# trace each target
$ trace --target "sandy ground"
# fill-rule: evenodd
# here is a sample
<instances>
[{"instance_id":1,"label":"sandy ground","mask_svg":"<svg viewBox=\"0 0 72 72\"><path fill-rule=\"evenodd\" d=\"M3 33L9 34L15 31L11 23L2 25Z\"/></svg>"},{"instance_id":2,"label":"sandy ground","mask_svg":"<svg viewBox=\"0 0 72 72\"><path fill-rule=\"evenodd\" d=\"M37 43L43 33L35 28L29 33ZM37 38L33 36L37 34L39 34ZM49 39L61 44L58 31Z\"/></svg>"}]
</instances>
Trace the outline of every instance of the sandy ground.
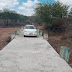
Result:
<instances>
[{"instance_id":1,"label":"sandy ground","mask_svg":"<svg viewBox=\"0 0 72 72\"><path fill-rule=\"evenodd\" d=\"M11 33L17 31L15 30L20 29L16 27L14 28L0 28L0 50L4 48L8 43L9 42L6 42Z\"/></svg>"}]
</instances>

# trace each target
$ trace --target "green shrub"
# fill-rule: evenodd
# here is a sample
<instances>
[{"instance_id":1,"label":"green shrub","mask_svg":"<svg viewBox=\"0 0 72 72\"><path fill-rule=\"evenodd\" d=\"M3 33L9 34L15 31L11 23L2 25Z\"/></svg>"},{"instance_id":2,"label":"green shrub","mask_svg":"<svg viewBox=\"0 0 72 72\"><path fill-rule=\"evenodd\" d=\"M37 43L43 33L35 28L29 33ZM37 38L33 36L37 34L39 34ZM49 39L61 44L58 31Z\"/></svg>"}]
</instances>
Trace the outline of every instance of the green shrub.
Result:
<instances>
[{"instance_id":1,"label":"green shrub","mask_svg":"<svg viewBox=\"0 0 72 72\"><path fill-rule=\"evenodd\" d=\"M11 40L11 38L10 35L6 41L7 42L9 43Z\"/></svg>"},{"instance_id":2,"label":"green shrub","mask_svg":"<svg viewBox=\"0 0 72 72\"><path fill-rule=\"evenodd\" d=\"M58 19L54 19L52 22L52 25L51 30L55 32L64 32L65 30L64 23L65 25L64 20L65 19L59 18Z\"/></svg>"}]
</instances>

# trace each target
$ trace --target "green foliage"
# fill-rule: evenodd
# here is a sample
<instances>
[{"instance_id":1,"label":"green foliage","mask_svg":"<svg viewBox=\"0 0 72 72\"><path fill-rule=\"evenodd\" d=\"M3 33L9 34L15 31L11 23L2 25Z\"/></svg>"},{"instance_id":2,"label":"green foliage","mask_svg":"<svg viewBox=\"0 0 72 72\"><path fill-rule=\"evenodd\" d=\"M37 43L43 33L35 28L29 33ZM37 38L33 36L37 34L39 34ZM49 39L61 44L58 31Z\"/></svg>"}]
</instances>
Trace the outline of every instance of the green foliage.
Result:
<instances>
[{"instance_id":1,"label":"green foliage","mask_svg":"<svg viewBox=\"0 0 72 72\"><path fill-rule=\"evenodd\" d=\"M58 33L63 32L65 31L65 28L64 23L65 25L64 20L63 18L56 18L58 19L54 19L52 22L52 25L51 30L55 32L60 32Z\"/></svg>"},{"instance_id":2,"label":"green foliage","mask_svg":"<svg viewBox=\"0 0 72 72\"><path fill-rule=\"evenodd\" d=\"M48 7L51 5L43 4L45 5L39 4L39 6L35 9L36 13L36 15L40 17L41 20L45 22L50 22L47 20L50 20L51 16L50 8Z\"/></svg>"},{"instance_id":3,"label":"green foliage","mask_svg":"<svg viewBox=\"0 0 72 72\"><path fill-rule=\"evenodd\" d=\"M5 23L4 26L9 26L8 21L8 20L12 20L11 21L16 23L17 25L17 21L22 22L26 22L27 18L27 16L21 15L14 11L12 11L8 9L4 9L3 11L0 11L0 18L2 21L3 19Z\"/></svg>"},{"instance_id":4,"label":"green foliage","mask_svg":"<svg viewBox=\"0 0 72 72\"><path fill-rule=\"evenodd\" d=\"M41 20L41 21L45 22L46 26L45 24L46 28L51 29L52 25L52 22L54 19L61 18L67 15L68 6L62 4L58 2L56 2L52 4L50 3L41 4L41 3L35 8L36 16L40 18Z\"/></svg>"},{"instance_id":5,"label":"green foliage","mask_svg":"<svg viewBox=\"0 0 72 72\"><path fill-rule=\"evenodd\" d=\"M28 17L28 20L30 20L30 22L34 22L39 24L42 23L41 19L37 16L32 16Z\"/></svg>"},{"instance_id":6,"label":"green foliage","mask_svg":"<svg viewBox=\"0 0 72 72\"><path fill-rule=\"evenodd\" d=\"M72 19L72 7L69 14L69 15Z\"/></svg>"},{"instance_id":7,"label":"green foliage","mask_svg":"<svg viewBox=\"0 0 72 72\"><path fill-rule=\"evenodd\" d=\"M11 37L7 37L9 38L5 41L8 43L11 41Z\"/></svg>"},{"instance_id":8,"label":"green foliage","mask_svg":"<svg viewBox=\"0 0 72 72\"><path fill-rule=\"evenodd\" d=\"M58 2L54 3L52 5L52 16L56 18L60 18L67 15L68 6L62 4Z\"/></svg>"}]
</instances>

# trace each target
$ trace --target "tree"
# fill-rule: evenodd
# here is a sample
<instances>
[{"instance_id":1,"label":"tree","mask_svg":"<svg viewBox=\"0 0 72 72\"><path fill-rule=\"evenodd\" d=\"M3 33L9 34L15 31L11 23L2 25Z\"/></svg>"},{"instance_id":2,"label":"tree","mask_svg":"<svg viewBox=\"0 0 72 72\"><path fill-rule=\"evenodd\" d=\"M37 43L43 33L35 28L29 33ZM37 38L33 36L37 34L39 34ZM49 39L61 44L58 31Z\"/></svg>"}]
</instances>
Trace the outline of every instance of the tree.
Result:
<instances>
[{"instance_id":1,"label":"tree","mask_svg":"<svg viewBox=\"0 0 72 72\"><path fill-rule=\"evenodd\" d=\"M68 8L69 7L58 2L55 3L53 3L52 6L52 16L56 18L61 18L67 15L68 11L67 13Z\"/></svg>"},{"instance_id":2,"label":"tree","mask_svg":"<svg viewBox=\"0 0 72 72\"><path fill-rule=\"evenodd\" d=\"M38 4L38 5L35 9L36 16L40 17L40 19L44 22L45 22L46 25L45 25L49 30L52 26L52 23L53 19L60 18L66 15L67 15L68 6L62 4L58 2L56 2L52 4L50 3L40 4L42 3Z\"/></svg>"},{"instance_id":3,"label":"tree","mask_svg":"<svg viewBox=\"0 0 72 72\"><path fill-rule=\"evenodd\" d=\"M23 22L25 22L27 20L27 16L26 16L19 14L15 11L14 11L7 9L2 10L4 11L0 11L0 19L4 21L4 26L8 26L6 27L11 26L19 25L17 23L18 21ZM11 20L11 24L9 24L9 20ZM14 22L14 23L13 24L13 22Z\"/></svg>"},{"instance_id":4,"label":"tree","mask_svg":"<svg viewBox=\"0 0 72 72\"><path fill-rule=\"evenodd\" d=\"M47 3L49 4L39 4L37 8L35 10L37 18L38 16L41 20L42 21L46 23L46 25L51 25L50 24L52 18L51 17L51 10L50 12L51 8L51 4ZM47 26L49 27L51 26Z\"/></svg>"},{"instance_id":5,"label":"tree","mask_svg":"<svg viewBox=\"0 0 72 72\"><path fill-rule=\"evenodd\" d=\"M72 7L69 14L69 15L72 19Z\"/></svg>"}]
</instances>

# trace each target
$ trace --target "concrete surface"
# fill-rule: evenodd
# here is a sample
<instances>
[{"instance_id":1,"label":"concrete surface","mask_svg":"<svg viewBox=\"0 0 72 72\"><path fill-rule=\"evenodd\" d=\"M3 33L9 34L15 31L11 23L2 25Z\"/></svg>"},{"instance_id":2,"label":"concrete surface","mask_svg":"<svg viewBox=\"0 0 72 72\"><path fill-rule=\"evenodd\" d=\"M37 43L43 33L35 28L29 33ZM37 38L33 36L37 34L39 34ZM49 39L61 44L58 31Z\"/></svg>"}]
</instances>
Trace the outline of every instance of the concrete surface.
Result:
<instances>
[{"instance_id":1,"label":"concrete surface","mask_svg":"<svg viewBox=\"0 0 72 72\"><path fill-rule=\"evenodd\" d=\"M18 35L20 36L16 36L16 38L9 43L4 49L0 51L0 72L72 72L72 70L70 66L61 58L59 56L49 43L41 37L35 38L37 37L23 37L23 35Z\"/></svg>"}]
</instances>

